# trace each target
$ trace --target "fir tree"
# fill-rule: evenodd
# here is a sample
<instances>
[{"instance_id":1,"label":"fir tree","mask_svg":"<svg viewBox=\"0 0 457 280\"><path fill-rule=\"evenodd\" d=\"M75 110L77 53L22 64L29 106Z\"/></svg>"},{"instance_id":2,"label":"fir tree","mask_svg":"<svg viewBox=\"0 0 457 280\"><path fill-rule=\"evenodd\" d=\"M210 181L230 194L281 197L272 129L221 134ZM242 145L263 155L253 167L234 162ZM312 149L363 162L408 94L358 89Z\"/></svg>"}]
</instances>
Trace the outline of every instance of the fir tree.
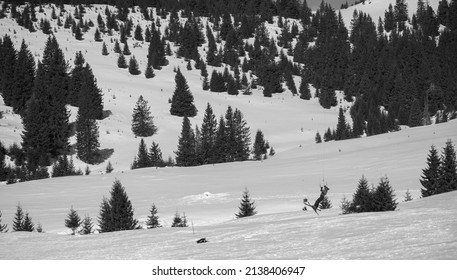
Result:
<instances>
[{"instance_id":1,"label":"fir tree","mask_svg":"<svg viewBox=\"0 0 457 280\"><path fill-rule=\"evenodd\" d=\"M376 189L372 195L373 200L374 200L372 208L373 211L393 211L395 210L398 203L394 200L395 194L394 196L393 190L387 177L382 177L384 178L381 178L380 182Z\"/></svg>"},{"instance_id":2,"label":"fir tree","mask_svg":"<svg viewBox=\"0 0 457 280\"><path fill-rule=\"evenodd\" d=\"M158 144L153 141L149 150L149 154L148 152L149 159L151 166L156 167L161 167L165 166L165 164L162 157L162 153L160 148Z\"/></svg>"},{"instance_id":3,"label":"fir tree","mask_svg":"<svg viewBox=\"0 0 457 280\"><path fill-rule=\"evenodd\" d=\"M176 156L176 164L179 166L194 166L196 163L196 156L195 135L193 130L191 127L189 119L185 116L183 119L181 135L179 138L177 151L175 152Z\"/></svg>"},{"instance_id":4,"label":"fir tree","mask_svg":"<svg viewBox=\"0 0 457 280\"><path fill-rule=\"evenodd\" d=\"M301 79L300 87L299 88L300 98L306 100L310 100L311 98L311 94L308 83L307 82L304 76L302 76Z\"/></svg>"},{"instance_id":5,"label":"fir tree","mask_svg":"<svg viewBox=\"0 0 457 280\"><path fill-rule=\"evenodd\" d=\"M127 40L124 44L124 48L122 52L125 56L131 55L131 52L128 45L128 44Z\"/></svg>"},{"instance_id":6,"label":"fir tree","mask_svg":"<svg viewBox=\"0 0 457 280\"><path fill-rule=\"evenodd\" d=\"M117 231L128 230L132 230L137 228L138 221L133 217L134 211L131 203L124 188L119 180L115 180L112 188L110 192L111 196L109 200L103 199L101 207L99 220L99 224L101 232Z\"/></svg>"},{"instance_id":7,"label":"fir tree","mask_svg":"<svg viewBox=\"0 0 457 280\"><path fill-rule=\"evenodd\" d=\"M80 226L81 224L81 220L76 210L73 209L73 207L71 207L70 211L68 214L66 219L65 220L65 226L70 229L72 230L72 235L75 235L77 230Z\"/></svg>"},{"instance_id":8,"label":"fir tree","mask_svg":"<svg viewBox=\"0 0 457 280\"><path fill-rule=\"evenodd\" d=\"M123 69L128 68L128 67L125 57L123 53L120 53L118 59L117 63L118 67Z\"/></svg>"},{"instance_id":9,"label":"fir tree","mask_svg":"<svg viewBox=\"0 0 457 280\"><path fill-rule=\"evenodd\" d=\"M263 133L261 130L257 130L254 142L253 151L254 159L257 160L261 160L263 155L267 153L266 145Z\"/></svg>"},{"instance_id":10,"label":"fir tree","mask_svg":"<svg viewBox=\"0 0 457 280\"><path fill-rule=\"evenodd\" d=\"M201 153L199 156L202 164L214 163L214 156L215 142L217 130L217 121L212 108L210 104L208 103L204 114L203 121L201 128L201 140L200 138L201 146Z\"/></svg>"},{"instance_id":11,"label":"fir tree","mask_svg":"<svg viewBox=\"0 0 457 280\"><path fill-rule=\"evenodd\" d=\"M114 52L120 54L121 52L120 45L118 40L116 40L115 43L113 50Z\"/></svg>"},{"instance_id":12,"label":"fir tree","mask_svg":"<svg viewBox=\"0 0 457 280\"><path fill-rule=\"evenodd\" d=\"M182 74L179 68L178 69L175 78L175 83L176 85L172 99L170 111L171 115L181 116L192 117L196 116L197 110L193 103L194 99L192 94L189 89L187 82L185 78Z\"/></svg>"},{"instance_id":13,"label":"fir tree","mask_svg":"<svg viewBox=\"0 0 457 280\"><path fill-rule=\"evenodd\" d=\"M322 139L320 134L321 133L317 132L315 138L315 142L318 143L322 143Z\"/></svg>"},{"instance_id":14,"label":"fir tree","mask_svg":"<svg viewBox=\"0 0 457 280\"><path fill-rule=\"evenodd\" d=\"M137 75L141 74L141 71L139 69L138 63L135 57L136 56L132 56L129 61L129 67L128 65L129 73L133 75Z\"/></svg>"},{"instance_id":15,"label":"fir tree","mask_svg":"<svg viewBox=\"0 0 457 280\"><path fill-rule=\"evenodd\" d=\"M96 30L94 34L94 39L96 42L100 42L104 40L101 38L101 34L98 28L96 28Z\"/></svg>"},{"instance_id":16,"label":"fir tree","mask_svg":"<svg viewBox=\"0 0 457 280\"><path fill-rule=\"evenodd\" d=\"M18 202L17 209L15 215L15 217L13 223L13 231L24 231L23 225L24 223L24 213L20 204Z\"/></svg>"},{"instance_id":17,"label":"fir tree","mask_svg":"<svg viewBox=\"0 0 457 280\"><path fill-rule=\"evenodd\" d=\"M324 199L320 202L319 207L321 209L328 209L332 208L332 204L328 197L329 196L324 196Z\"/></svg>"},{"instance_id":18,"label":"fir tree","mask_svg":"<svg viewBox=\"0 0 457 280\"><path fill-rule=\"evenodd\" d=\"M25 114L26 106L27 102L31 97L33 92L33 88L35 75L35 61L33 56L26 45L23 39L20 50L17 55L17 60L14 66L14 76L12 92L12 104L14 112L23 115Z\"/></svg>"},{"instance_id":19,"label":"fir tree","mask_svg":"<svg viewBox=\"0 0 457 280\"><path fill-rule=\"evenodd\" d=\"M431 146L427 160L427 167L422 170L423 174L420 181L423 187L421 190L422 197L430 196L438 193L438 189L440 188L439 184L440 174L441 170L440 169L441 162L437 151L434 146Z\"/></svg>"},{"instance_id":20,"label":"fir tree","mask_svg":"<svg viewBox=\"0 0 457 280\"><path fill-rule=\"evenodd\" d=\"M257 211L255 211L254 201L251 201L251 200L248 189L246 188L243 193L243 195L239 208L239 212L235 214L236 218L241 218L255 215L256 213L257 215Z\"/></svg>"},{"instance_id":21,"label":"fir tree","mask_svg":"<svg viewBox=\"0 0 457 280\"><path fill-rule=\"evenodd\" d=\"M145 71L145 76L147 79L154 78L155 76L155 74L152 66L148 65Z\"/></svg>"},{"instance_id":22,"label":"fir tree","mask_svg":"<svg viewBox=\"0 0 457 280\"><path fill-rule=\"evenodd\" d=\"M2 220L1 217L2 219L2 213L0 210L0 233L5 232L9 231L8 230L7 224L1 224Z\"/></svg>"},{"instance_id":23,"label":"fir tree","mask_svg":"<svg viewBox=\"0 0 457 280\"><path fill-rule=\"evenodd\" d=\"M149 167L151 166L151 164L146 145L143 140L142 138L139 145L138 154L137 156L136 156L131 168L131 169L135 169Z\"/></svg>"},{"instance_id":24,"label":"fir tree","mask_svg":"<svg viewBox=\"0 0 457 280\"><path fill-rule=\"evenodd\" d=\"M182 218L179 214L180 213L176 212L174 217L173 220L171 227L181 227L183 223Z\"/></svg>"},{"instance_id":25,"label":"fir tree","mask_svg":"<svg viewBox=\"0 0 457 280\"><path fill-rule=\"evenodd\" d=\"M161 227L158 215L157 216L158 211L154 203L152 206L150 210L150 216L148 216L148 219L146 223L148 229L154 228Z\"/></svg>"},{"instance_id":26,"label":"fir tree","mask_svg":"<svg viewBox=\"0 0 457 280\"><path fill-rule=\"evenodd\" d=\"M105 171L107 174L112 172L114 169L110 161L108 161L108 163L106 167Z\"/></svg>"},{"instance_id":27,"label":"fir tree","mask_svg":"<svg viewBox=\"0 0 457 280\"><path fill-rule=\"evenodd\" d=\"M79 233L83 235L92 234L93 232L93 223L91 218L87 215L86 215L84 219L82 221L81 225L81 229Z\"/></svg>"},{"instance_id":28,"label":"fir tree","mask_svg":"<svg viewBox=\"0 0 457 280\"><path fill-rule=\"evenodd\" d=\"M136 136L143 137L148 137L153 135L157 132L157 128L154 124L153 120L153 116L151 116L150 108L147 101L141 95L138 100L132 114L132 131Z\"/></svg>"},{"instance_id":29,"label":"fir tree","mask_svg":"<svg viewBox=\"0 0 457 280\"><path fill-rule=\"evenodd\" d=\"M416 99L415 99L412 104L410 112L408 125L411 127L422 126L423 124L423 112L420 107L419 101Z\"/></svg>"},{"instance_id":30,"label":"fir tree","mask_svg":"<svg viewBox=\"0 0 457 280\"><path fill-rule=\"evenodd\" d=\"M368 182L364 176L362 176L362 177L359 181L356 191L353 196L353 198L350 209L351 212L367 212L371 211L372 207L372 194L370 189L368 185Z\"/></svg>"},{"instance_id":31,"label":"fir tree","mask_svg":"<svg viewBox=\"0 0 457 280\"><path fill-rule=\"evenodd\" d=\"M82 114L78 112L76 123L76 141L77 155L79 159L86 163L93 164L97 163L99 155L99 131L98 126L95 119L87 118Z\"/></svg>"},{"instance_id":32,"label":"fir tree","mask_svg":"<svg viewBox=\"0 0 457 280\"><path fill-rule=\"evenodd\" d=\"M144 40L142 32L142 29L140 25L137 25L134 33L134 39L138 41L142 41Z\"/></svg>"},{"instance_id":33,"label":"fir tree","mask_svg":"<svg viewBox=\"0 0 457 280\"><path fill-rule=\"evenodd\" d=\"M102 50L102 55L106 56L109 55L109 54L106 43L104 42L103 41Z\"/></svg>"},{"instance_id":34,"label":"fir tree","mask_svg":"<svg viewBox=\"0 0 457 280\"><path fill-rule=\"evenodd\" d=\"M407 190L404 197L404 202L408 202L413 200L413 198L408 188Z\"/></svg>"},{"instance_id":35,"label":"fir tree","mask_svg":"<svg viewBox=\"0 0 457 280\"><path fill-rule=\"evenodd\" d=\"M86 118L101 120L103 117L103 103L102 92L100 88L98 88L97 81L95 77L89 64L85 64L87 65L82 69L82 73L81 75L82 79L81 86L79 90L78 106L81 110L81 114Z\"/></svg>"},{"instance_id":36,"label":"fir tree","mask_svg":"<svg viewBox=\"0 0 457 280\"><path fill-rule=\"evenodd\" d=\"M35 229L35 227L30 216L28 212L26 212L23 220L22 227L22 231L33 232Z\"/></svg>"},{"instance_id":37,"label":"fir tree","mask_svg":"<svg viewBox=\"0 0 457 280\"><path fill-rule=\"evenodd\" d=\"M457 171L456 154L454 146L450 138L446 143L446 145L443 150L441 158L440 173L439 185L438 192L439 193L447 192L457 190Z\"/></svg>"}]
</instances>

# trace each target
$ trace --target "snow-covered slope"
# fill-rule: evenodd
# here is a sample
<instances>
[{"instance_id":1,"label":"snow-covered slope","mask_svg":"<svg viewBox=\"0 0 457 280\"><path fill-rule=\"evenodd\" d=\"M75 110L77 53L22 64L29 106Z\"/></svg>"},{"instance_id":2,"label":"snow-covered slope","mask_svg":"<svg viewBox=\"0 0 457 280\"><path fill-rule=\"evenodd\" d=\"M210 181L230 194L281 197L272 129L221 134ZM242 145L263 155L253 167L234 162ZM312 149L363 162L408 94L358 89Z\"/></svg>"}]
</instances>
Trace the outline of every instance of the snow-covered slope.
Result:
<instances>
[{"instance_id":1,"label":"snow-covered slope","mask_svg":"<svg viewBox=\"0 0 457 280\"><path fill-rule=\"evenodd\" d=\"M430 145L435 145L440 150L448 138L457 143L457 121L364 138L318 144L314 144L315 133L336 125L338 108L322 109L316 99L305 101L293 96L289 91L265 99L258 90L251 96L230 96L202 91L199 70L185 70L185 61L169 57L170 64L148 81L142 76L132 76L116 66L117 57L111 50L114 45L110 37L105 38L111 53L108 57L101 56L101 44L93 41L93 28L83 41L76 41L67 30L58 29L56 36L68 60L73 59L76 51L82 50L87 62L91 65L104 94L105 109L113 112L112 116L99 122L101 148L111 148L115 151L110 159L116 171L111 174L101 174L107 163L90 167L93 175L50 179L0 186L0 209L3 214L1 223L8 223L10 230L18 201L29 212L34 222L42 224L45 234L8 232L0 235L0 259L234 259L285 259L457 259L455 221L457 196L456 192L420 200L420 177ZM191 120L193 125L201 125L204 109L209 101L218 117L230 106L242 110L253 134L260 128L278 154L262 162L245 162L186 168L175 168L128 170L139 144L130 129L131 113L140 94L148 99L159 133L145 140L149 146L153 140L160 144L165 158L176 150L182 119L170 116L168 100L172 95L174 87L173 67L180 66L194 96L199 115ZM86 213L96 220L103 196L107 196L116 177L125 187L135 209L135 217L144 223L152 203L157 206L163 228L85 236L70 236L63 223L71 206L83 217ZM362 174L375 186L381 176L388 176L400 202L408 188L416 201L401 204L396 212L341 216L338 205L344 196L350 198ZM11 34L17 48L24 37L35 57L40 58L47 37L39 32L30 34L8 19L1 19L0 34ZM312 211L301 212L303 196L316 200L323 180L330 186L329 197L334 206L332 210L324 210L318 218ZM21 123L18 117L6 112L0 122L1 141L8 143L20 142ZM242 192L247 187L257 206L258 216L238 220L234 219ZM194 228L179 229L169 227L176 211L185 213ZM144 70L148 45L140 43L135 49L131 41L130 48ZM356 9L373 7L372 13L384 13L389 1L373 1ZM87 10L92 19L105 6L96 6L95 10ZM201 247L194 244L202 236L211 241ZM347 10L346 20L352 18L352 11ZM0 111L8 111L1 103ZM84 169L85 164L75 161Z\"/></svg>"}]
</instances>

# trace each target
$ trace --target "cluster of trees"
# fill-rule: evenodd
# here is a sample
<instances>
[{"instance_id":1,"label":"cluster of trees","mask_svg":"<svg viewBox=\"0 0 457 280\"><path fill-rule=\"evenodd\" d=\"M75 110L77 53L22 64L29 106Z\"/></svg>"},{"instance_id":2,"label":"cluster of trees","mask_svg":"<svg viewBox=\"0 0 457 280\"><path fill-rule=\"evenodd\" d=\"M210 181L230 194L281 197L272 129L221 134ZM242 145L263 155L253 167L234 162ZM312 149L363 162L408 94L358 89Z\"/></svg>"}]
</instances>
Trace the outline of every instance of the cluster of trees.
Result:
<instances>
[{"instance_id":1,"label":"cluster of trees","mask_svg":"<svg viewBox=\"0 0 457 280\"><path fill-rule=\"evenodd\" d=\"M164 167L174 164L168 160L168 162L165 162L162 157L162 153L160 148L158 144L153 141L148 152L144 139L141 139L139 144L138 153L133 162L130 169L134 169L150 167Z\"/></svg>"},{"instance_id":2,"label":"cluster of trees","mask_svg":"<svg viewBox=\"0 0 457 280\"><path fill-rule=\"evenodd\" d=\"M351 202L344 197L341 203L341 207L343 214L353 213L368 212L390 211L394 211L398 203L396 201L394 192L387 177L381 178L379 183L376 188L370 187L366 178L363 175L359 182Z\"/></svg>"},{"instance_id":3,"label":"cluster of trees","mask_svg":"<svg viewBox=\"0 0 457 280\"><path fill-rule=\"evenodd\" d=\"M250 155L250 132L242 113L237 109L234 110L229 106L226 112L225 117L221 116L218 123L212 109L211 105L208 103L201 128L196 126L195 130L191 128L190 120L185 116L183 120L181 135L178 142L178 148L176 152L176 164L179 166L193 166L197 165L218 163L248 160Z\"/></svg>"},{"instance_id":4,"label":"cluster of trees","mask_svg":"<svg viewBox=\"0 0 457 280\"><path fill-rule=\"evenodd\" d=\"M442 152L441 157L438 155L438 151L432 145L427 158L427 167L423 171L420 182L423 187L421 190L422 197L425 197L442 193L457 190L457 169L456 154L454 146L451 140L448 140Z\"/></svg>"},{"instance_id":5,"label":"cluster of trees","mask_svg":"<svg viewBox=\"0 0 457 280\"><path fill-rule=\"evenodd\" d=\"M38 224L36 228L34 224L32 221L32 219L27 211L24 213L20 204L20 202L17 206L17 211L16 209L15 217L13 223L13 231L23 231L32 232L36 230L38 232L43 232L43 230L41 224ZM6 228L6 225L3 226Z\"/></svg>"}]
</instances>

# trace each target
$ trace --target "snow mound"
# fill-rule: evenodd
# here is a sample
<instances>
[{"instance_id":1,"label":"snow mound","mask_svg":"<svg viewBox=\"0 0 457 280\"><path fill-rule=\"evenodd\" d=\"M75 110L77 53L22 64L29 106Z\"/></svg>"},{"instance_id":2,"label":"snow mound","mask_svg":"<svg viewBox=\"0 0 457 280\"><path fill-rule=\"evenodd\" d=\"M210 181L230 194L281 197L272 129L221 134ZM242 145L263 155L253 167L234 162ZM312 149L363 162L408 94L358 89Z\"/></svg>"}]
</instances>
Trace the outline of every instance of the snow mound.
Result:
<instances>
[{"instance_id":1,"label":"snow mound","mask_svg":"<svg viewBox=\"0 0 457 280\"><path fill-rule=\"evenodd\" d=\"M227 200L229 195L229 193L216 193L214 194L210 192L203 192L205 193L195 195L191 195L183 197L181 202L185 205L189 205L199 203L214 204L219 202L223 200Z\"/></svg>"}]
</instances>

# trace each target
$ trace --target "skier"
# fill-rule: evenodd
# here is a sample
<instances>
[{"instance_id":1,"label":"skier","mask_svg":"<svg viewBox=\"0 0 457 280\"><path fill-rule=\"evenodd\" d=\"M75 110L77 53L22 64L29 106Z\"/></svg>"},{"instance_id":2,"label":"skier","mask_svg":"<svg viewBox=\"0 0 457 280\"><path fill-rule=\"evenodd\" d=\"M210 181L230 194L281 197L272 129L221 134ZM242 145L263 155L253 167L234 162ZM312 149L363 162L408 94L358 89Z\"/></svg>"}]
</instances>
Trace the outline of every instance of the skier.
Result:
<instances>
[{"instance_id":1,"label":"skier","mask_svg":"<svg viewBox=\"0 0 457 280\"><path fill-rule=\"evenodd\" d=\"M302 209L305 211L307 210L306 205L307 206L311 207L317 214L317 210L321 210L317 208L319 207L319 205L326 195L329 189L326 185L322 186L321 187L321 193L319 197L315 202L314 205L312 205L309 203L307 198L304 198L303 202L305 205L305 207Z\"/></svg>"},{"instance_id":2,"label":"skier","mask_svg":"<svg viewBox=\"0 0 457 280\"><path fill-rule=\"evenodd\" d=\"M320 203L324 198L326 196L329 189L326 185L322 186L321 187L321 193L319 197L315 202L313 206L311 206L315 211L317 210Z\"/></svg>"}]
</instances>

